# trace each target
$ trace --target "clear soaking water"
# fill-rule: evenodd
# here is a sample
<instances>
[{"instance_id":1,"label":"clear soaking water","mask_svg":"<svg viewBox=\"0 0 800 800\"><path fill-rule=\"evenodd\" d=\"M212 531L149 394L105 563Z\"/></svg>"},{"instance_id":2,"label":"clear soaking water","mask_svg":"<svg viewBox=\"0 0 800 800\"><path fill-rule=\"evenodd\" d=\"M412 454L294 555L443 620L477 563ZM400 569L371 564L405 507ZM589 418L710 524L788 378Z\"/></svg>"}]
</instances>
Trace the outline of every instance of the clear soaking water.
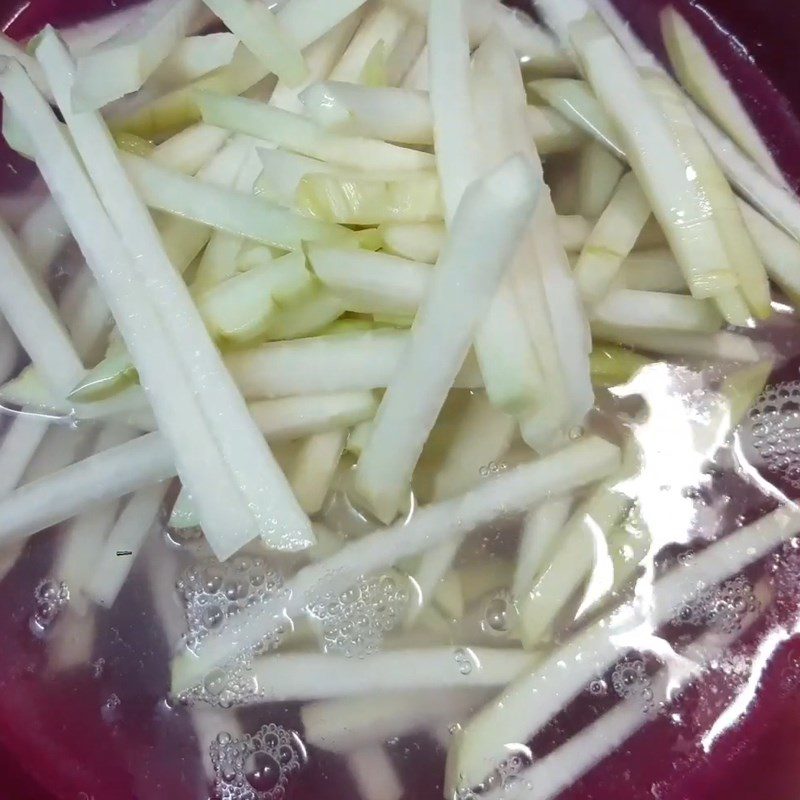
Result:
<instances>
[{"instance_id":1,"label":"clear soaking water","mask_svg":"<svg viewBox=\"0 0 800 800\"><path fill-rule=\"evenodd\" d=\"M409 634L401 623L419 597L402 569L366 578L340 595L321 599L311 610L312 625L289 625L261 645L263 651L300 652L321 647L350 659L353 672L389 664L399 647L436 645L447 657L450 689L377 694L316 704L312 736L304 723L303 704L265 701L265 690L245 668L237 678L212 674L190 698L171 698L169 660L181 636L197 643L243 609L274 597L299 562L253 550L221 567L212 560L195 535L167 530L166 513L151 534L112 610L79 608L53 577L68 534L67 525L35 536L20 551L0 554L6 573L0 584L0 760L6 779L0 793L14 800L202 800L313 800L431 800L442 797L446 750L465 722L498 690L474 688L471 678L483 668L478 655L519 647L519 616L510 591L521 526L519 518L500 520L468 537L458 553L464 608L455 608L446 587L438 587L431 614ZM599 670L529 742L508 743L513 754L497 774L492 796L597 800L763 800L795 800L800 782L800 645L797 641L800 540L792 540L716 587L698 587L665 625L639 627L609 669ZM591 425L613 435L612 419L626 419L640 449L640 471L630 482L652 539L645 554L605 551L583 592L571 592L551 640L541 644L541 658L614 608L635 598L646 603L655 580L670 570L688 570L706 547L769 512L782 500L800 498L800 325L781 309L774 324L753 335L774 345L779 357L768 386L731 437L721 440L713 432L721 424L709 399L720 375L697 362L647 366L630 384L601 393ZM119 2L34 2L2 5L9 32L22 39L48 20L62 27L124 4ZM329 528L354 538L374 525L353 511L342 492L333 492L322 515ZM85 443L93 431L56 420L43 445L56 441L49 452ZM6 188L22 198L31 177L23 162L8 160ZM488 480L512 467L521 456L513 448L504 458L479 466L475 481ZM633 561L630 580L615 588L608 583L614 558ZM57 289L71 272L68 250L52 276ZM414 489L422 502L431 490L422 479ZM6 430L17 415L8 411L2 418ZM461 397L448 412L456 421Z\"/></svg>"}]
</instances>

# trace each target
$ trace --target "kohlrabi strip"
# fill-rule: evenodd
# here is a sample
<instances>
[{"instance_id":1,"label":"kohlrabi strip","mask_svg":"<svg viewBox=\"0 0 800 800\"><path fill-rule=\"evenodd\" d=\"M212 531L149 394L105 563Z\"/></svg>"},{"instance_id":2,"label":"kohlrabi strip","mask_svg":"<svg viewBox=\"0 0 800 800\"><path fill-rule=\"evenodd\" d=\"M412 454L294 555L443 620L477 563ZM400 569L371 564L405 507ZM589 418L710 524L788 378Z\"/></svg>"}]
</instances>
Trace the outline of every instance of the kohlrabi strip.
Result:
<instances>
[{"instance_id":1,"label":"kohlrabi strip","mask_svg":"<svg viewBox=\"0 0 800 800\"><path fill-rule=\"evenodd\" d=\"M210 226L214 228L286 250L298 250L303 241L345 241L350 238L348 232L326 222L306 218L248 194L212 185L201 180L162 167L138 156L123 153L120 157L130 180L143 200L148 206Z\"/></svg>"},{"instance_id":2,"label":"kohlrabi strip","mask_svg":"<svg viewBox=\"0 0 800 800\"><path fill-rule=\"evenodd\" d=\"M254 666L259 688L259 702L283 702L378 694L389 691L447 689L459 687L488 688L505 686L531 667L534 658L530 654L520 650L450 646L428 649L394 650L375 653L367 659L355 660L340 655L316 653L286 653L267 656L256 661ZM458 660L460 650L473 668L467 672Z\"/></svg>"},{"instance_id":3,"label":"kohlrabi strip","mask_svg":"<svg viewBox=\"0 0 800 800\"><path fill-rule=\"evenodd\" d=\"M77 112L100 108L110 102L139 89L147 79L169 55L175 46L186 34L199 5L199 0L161 0L150 5L128 26L100 46L79 58L75 86L72 93L72 101Z\"/></svg>"},{"instance_id":4,"label":"kohlrabi strip","mask_svg":"<svg viewBox=\"0 0 800 800\"><path fill-rule=\"evenodd\" d=\"M396 512L424 444L470 348L472 339L515 252L538 198L540 185L534 173L521 157L509 160L467 190L454 217L448 242L435 268L430 288L416 317L407 351L403 355L396 376L387 388L367 447L360 458L356 474L356 488L380 518L390 521Z\"/></svg>"},{"instance_id":5,"label":"kohlrabi strip","mask_svg":"<svg viewBox=\"0 0 800 800\"><path fill-rule=\"evenodd\" d=\"M302 49L307 47L318 40L365 4L366 0L290 0L277 10L276 15L280 29Z\"/></svg>"},{"instance_id":6,"label":"kohlrabi strip","mask_svg":"<svg viewBox=\"0 0 800 800\"><path fill-rule=\"evenodd\" d=\"M468 788L479 784L507 756L506 743L517 742L525 744L562 708L578 694L594 676L602 673L629 649L635 648L638 625L645 621L649 629L657 628L667 622L699 585L715 586L762 558L800 532L800 512L786 506L767 515L755 523L735 531L696 555L689 569L678 567L656 581L643 606L628 606L593 624L556 649L532 674L516 681L497 699L484 708L465 728L453 757L453 775L457 777L457 788Z\"/></svg>"},{"instance_id":7,"label":"kohlrabi strip","mask_svg":"<svg viewBox=\"0 0 800 800\"><path fill-rule=\"evenodd\" d=\"M4 223L0 223L0 280L4 289L0 294L0 310L23 348L28 354L42 377L55 392L66 395L84 375L85 369L58 315L54 304L43 284L22 261L19 244L13 233Z\"/></svg>"},{"instance_id":8,"label":"kohlrabi strip","mask_svg":"<svg viewBox=\"0 0 800 800\"><path fill-rule=\"evenodd\" d=\"M688 291L684 275L669 248L655 248L635 251L624 261L619 274L622 284L626 288L636 290L682 293Z\"/></svg>"},{"instance_id":9,"label":"kohlrabi strip","mask_svg":"<svg viewBox=\"0 0 800 800\"><path fill-rule=\"evenodd\" d=\"M230 32L219 32L196 36L190 36L180 41L151 77L151 83L168 90L184 84L189 83L231 63L238 45L238 39Z\"/></svg>"},{"instance_id":10,"label":"kohlrabi strip","mask_svg":"<svg viewBox=\"0 0 800 800\"><path fill-rule=\"evenodd\" d=\"M598 219L607 207L626 170L626 164L617 158L601 144L595 141L587 144L583 149L580 156L580 166L578 180L578 190L579 194L578 211L584 218Z\"/></svg>"},{"instance_id":11,"label":"kohlrabi strip","mask_svg":"<svg viewBox=\"0 0 800 800\"><path fill-rule=\"evenodd\" d=\"M34 273L41 274L49 267L66 246L70 238L69 228L54 198L48 197L27 217L20 227L17 234L24 259Z\"/></svg>"},{"instance_id":12,"label":"kohlrabi strip","mask_svg":"<svg viewBox=\"0 0 800 800\"><path fill-rule=\"evenodd\" d=\"M710 300L699 300L690 296L656 292L639 291L627 289L615 289L596 307L592 321L613 325L619 328L631 328L649 331L706 332L712 333L720 330L724 326L724 321Z\"/></svg>"},{"instance_id":13,"label":"kohlrabi strip","mask_svg":"<svg viewBox=\"0 0 800 800\"><path fill-rule=\"evenodd\" d=\"M232 553L250 538L244 515L236 516L239 495L229 477L185 379L174 351L166 343L162 326L151 307L143 286L127 277L133 268L119 238L93 190L75 154L72 144L57 123L49 107L20 68L8 63L0 79L0 88L8 105L17 110L37 143L37 163L104 292L129 348L162 430L170 443L182 480L203 498L200 509L207 535L221 546L227 539ZM232 520L246 537L231 541Z\"/></svg>"},{"instance_id":14,"label":"kohlrabi strip","mask_svg":"<svg viewBox=\"0 0 800 800\"><path fill-rule=\"evenodd\" d=\"M151 160L164 167L188 174L194 174L202 167L217 153L231 135L229 131L202 123L198 123L187 128L156 146L150 156Z\"/></svg>"},{"instance_id":15,"label":"kohlrabi strip","mask_svg":"<svg viewBox=\"0 0 800 800\"><path fill-rule=\"evenodd\" d=\"M70 85L71 58L56 37L45 35L38 53L92 180L133 261L140 280L151 289L152 302L169 337L173 339L182 367L196 393L197 402L252 515L254 529L273 547L292 550L303 549L313 541L310 524L291 494L289 487L247 411L245 404L206 332L199 314L183 282L170 263L149 213L129 182L102 118L97 113L73 114L68 112L66 94Z\"/></svg>"},{"instance_id":16,"label":"kohlrabi strip","mask_svg":"<svg viewBox=\"0 0 800 800\"><path fill-rule=\"evenodd\" d=\"M202 0L242 43L264 66L267 72L275 73L288 86L298 85L306 76L307 68L300 48L296 42L282 30L272 11L264 4L247 0Z\"/></svg>"},{"instance_id":17,"label":"kohlrabi strip","mask_svg":"<svg viewBox=\"0 0 800 800\"><path fill-rule=\"evenodd\" d=\"M18 485L36 452L46 435L52 421L44 417L23 414L14 419L4 434L0 447L0 497L6 495Z\"/></svg>"},{"instance_id":18,"label":"kohlrabi strip","mask_svg":"<svg viewBox=\"0 0 800 800\"><path fill-rule=\"evenodd\" d=\"M365 800L401 800L404 793L404 789L396 768L389 754L384 746L380 743L360 749L351 751L347 760L349 770L360 796Z\"/></svg>"},{"instance_id":19,"label":"kohlrabi strip","mask_svg":"<svg viewBox=\"0 0 800 800\"><path fill-rule=\"evenodd\" d=\"M633 249L651 213L649 204L633 173L628 173L620 182L608 206L600 217L592 233L588 238L575 268L575 276L586 306L590 308L597 306L608 293L624 261Z\"/></svg>"},{"instance_id":20,"label":"kohlrabi strip","mask_svg":"<svg viewBox=\"0 0 800 800\"><path fill-rule=\"evenodd\" d=\"M203 92L196 97L204 119L208 123L263 139L297 153L361 170L416 170L434 167L434 157L430 154L365 137L343 136L329 132L312 121L297 114L245 98Z\"/></svg>"},{"instance_id":21,"label":"kohlrabi strip","mask_svg":"<svg viewBox=\"0 0 800 800\"><path fill-rule=\"evenodd\" d=\"M296 454L288 475L290 485L301 506L306 513L313 514L320 512L333 482L347 439L347 429L340 429L312 435L301 443Z\"/></svg>"},{"instance_id":22,"label":"kohlrabi strip","mask_svg":"<svg viewBox=\"0 0 800 800\"><path fill-rule=\"evenodd\" d=\"M408 523L404 521L349 544L331 558L302 569L287 585L288 595L244 613L236 626L205 642L195 654L184 652L177 657L173 665L173 692L180 692L191 688L213 669L226 663L238 652L256 643L271 629L279 625L284 613L292 617L302 614L308 605L329 591L341 591L362 577L386 569L402 560L463 536L486 522L527 509L544 499L552 492L566 493L605 477L619 467L620 458L619 449L601 439L588 437L550 456L517 468L487 481L463 496L421 508Z\"/></svg>"}]
</instances>

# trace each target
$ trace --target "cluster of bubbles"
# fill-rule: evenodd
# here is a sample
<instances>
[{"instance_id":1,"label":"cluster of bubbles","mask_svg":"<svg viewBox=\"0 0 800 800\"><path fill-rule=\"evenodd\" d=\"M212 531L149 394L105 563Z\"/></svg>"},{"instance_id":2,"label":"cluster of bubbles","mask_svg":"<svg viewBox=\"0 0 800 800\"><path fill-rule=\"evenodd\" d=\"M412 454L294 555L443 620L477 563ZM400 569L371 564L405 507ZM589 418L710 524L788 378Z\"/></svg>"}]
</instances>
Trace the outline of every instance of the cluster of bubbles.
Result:
<instances>
[{"instance_id":1,"label":"cluster of bubbles","mask_svg":"<svg viewBox=\"0 0 800 800\"><path fill-rule=\"evenodd\" d=\"M285 795L290 776L304 765L306 758L305 748L299 736L277 724L271 723L261 727L257 733L236 738L226 732L220 733L210 745L210 754L214 775L214 795L217 800L281 800Z\"/></svg>"},{"instance_id":2,"label":"cluster of bubbles","mask_svg":"<svg viewBox=\"0 0 800 800\"><path fill-rule=\"evenodd\" d=\"M761 464L771 471L780 473L796 488L800 489L800 381L792 381L769 386L762 392L749 412L741 433L744 451L754 463Z\"/></svg>"},{"instance_id":3,"label":"cluster of bubbles","mask_svg":"<svg viewBox=\"0 0 800 800\"><path fill-rule=\"evenodd\" d=\"M485 478L497 475L503 473L508 469L508 465L504 462L496 462L492 461L480 468L479 473L481 477Z\"/></svg>"},{"instance_id":4,"label":"cluster of bubbles","mask_svg":"<svg viewBox=\"0 0 800 800\"><path fill-rule=\"evenodd\" d=\"M205 677L202 683L179 695L179 701L187 705L198 702L225 709L257 702L262 698L255 673L251 654L243 653L231 662L211 670Z\"/></svg>"},{"instance_id":5,"label":"cluster of bubbles","mask_svg":"<svg viewBox=\"0 0 800 800\"><path fill-rule=\"evenodd\" d=\"M654 695L650 677L647 673L645 663L640 659L628 658L621 661L615 666L611 678L611 683L616 695L625 700L637 700L643 703L646 710L650 710L653 706Z\"/></svg>"},{"instance_id":6,"label":"cluster of bubbles","mask_svg":"<svg viewBox=\"0 0 800 800\"><path fill-rule=\"evenodd\" d=\"M677 611L673 620L675 624L699 627L710 627L722 633L733 634L740 630L745 616L756 612L760 606L750 582L743 576L737 576L715 587L699 593L684 603Z\"/></svg>"},{"instance_id":7,"label":"cluster of bubbles","mask_svg":"<svg viewBox=\"0 0 800 800\"><path fill-rule=\"evenodd\" d=\"M261 557L240 556L222 564L213 558L205 559L190 567L178 580L177 589L184 602L188 627L187 645L194 649L208 636L228 624L245 609L277 597L283 586L283 579L281 575L268 567ZM260 654L276 648L290 627L288 622L259 642L253 654Z\"/></svg>"},{"instance_id":8,"label":"cluster of bubbles","mask_svg":"<svg viewBox=\"0 0 800 800\"><path fill-rule=\"evenodd\" d=\"M793 597L800 582L800 539L794 539L783 546L780 552L775 558L772 572L774 583L778 591L778 598Z\"/></svg>"},{"instance_id":9,"label":"cluster of bubbles","mask_svg":"<svg viewBox=\"0 0 800 800\"><path fill-rule=\"evenodd\" d=\"M46 580L39 583L34 590L35 609L30 621L31 630L38 635L44 634L56 619L60 611L69 603L70 595L66 583Z\"/></svg>"},{"instance_id":10,"label":"cluster of bubbles","mask_svg":"<svg viewBox=\"0 0 800 800\"><path fill-rule=\"evenodd\" d=\"M409 599L409 592L399 575L385 574L376 577L362 578L353 586L339 593L329 593L314 601L309 607L309 614L318 624L326 652L362 658L374 653L380 648L384 635L395 628L403 620Z\"/></svg>"}]
</instances>

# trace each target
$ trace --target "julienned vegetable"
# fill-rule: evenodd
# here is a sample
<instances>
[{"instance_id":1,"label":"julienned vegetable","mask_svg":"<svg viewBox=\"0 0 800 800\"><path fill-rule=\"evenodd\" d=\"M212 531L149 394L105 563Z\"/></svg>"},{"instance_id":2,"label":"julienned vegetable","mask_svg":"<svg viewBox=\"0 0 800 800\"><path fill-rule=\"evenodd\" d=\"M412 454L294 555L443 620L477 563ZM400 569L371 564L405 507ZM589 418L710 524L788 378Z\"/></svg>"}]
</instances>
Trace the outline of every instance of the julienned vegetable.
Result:
<instances>
[{"instance_id":1,"label":"julienned vegetable","mask_svg":"<svg viewBox=\"0 0 800 800\"><path fill-rule=\"evenodd\" d=\"M705 57L681 18L665 13L671 54L702 104L735 134L768 176L703 116L601 0L539 0L540 10L564 49L537 25L493 0L291 0L268 8L255 0L149 1L142 12L81 35L70 53L51 29L36 39L36 56L1 41L5 133L10 145L36 162L53 196L30 202L3 233L1 401L31 415L13 419L0 448L0 576L13 566L27 538L54 523L67 522L49 577L68 586L71 610L51 644L50 667L82 664L91 652L98 606L112 607L146 543L156 606L171 642L181 635L159 541L147 541L172 496L171 535L206 541L221 560L242 552L277 567L251 540L260 536L274 549L305 551L280 560L286 582L222 623L173 662L173 691L208 701L232 664L256 680L255 703L299 701L307 742L343 755L363 800L400 800L404 787L382 744L389 737L424 732L449 749L448 795L466 795L499 768L513 743L522 747L593 679L628 652L619 632L662 625L698 584L723 582L800 530L795 511L780 511L709 546L691 565L654 578L660 538L645 503L653 453L620 463L660 420L649 385L659 379L703 389L703 425L689 425L693 467L715 458L770 377L773 348L724 324L756 325L772 311L771 278L792 306L800 296L800 213L718 72L708 81L685 67ZM538 800L554 796L639 726L625 703L524 772ZM359 643L388 604L365 588L389 572L402 583L402 605L383 629L384 650L363 660L336 653L321 616L354 612ZM522 530L516 546L475 550L474 530ZM72 253L73 236L89 266L70 269L55 304L46 288ZM252 649L280 627L285 637L276 653ZM602 389L602 429L611 441L595 436L594 389ZM703 635L688 652L701 661L715 647ZM640 392L651 405L647 414L626 416ZM37 413L82 421L76 432ZM200 33L215 18L228 30ZM212 729L193 712L201 738ZM21 350L30 362L14 374Z\"/></svg>"}]
</instances>

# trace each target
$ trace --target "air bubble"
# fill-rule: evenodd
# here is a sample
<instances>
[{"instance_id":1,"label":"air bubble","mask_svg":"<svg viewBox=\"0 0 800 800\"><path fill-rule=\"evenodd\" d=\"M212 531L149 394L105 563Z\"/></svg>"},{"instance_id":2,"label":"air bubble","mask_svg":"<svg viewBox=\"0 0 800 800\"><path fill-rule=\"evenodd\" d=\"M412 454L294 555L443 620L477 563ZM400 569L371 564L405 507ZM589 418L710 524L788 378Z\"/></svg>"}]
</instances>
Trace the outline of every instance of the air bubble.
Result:
<instances>
[{"instance_id":1,"label":"air bubble","mask_svg":"<svg viewBox=\"0 0 800 800\"><path fill-rule=\"evenodd\" d=\"M403 618L409 599L409 592L404 584L406 579L398 575L384 575L376 577L361 579L356 585L336 594L327 594L309 605L309 614L317 623L326 652L343 654L348 657L365 657L377 651L382 643L384 635L395 628Z\"/></svg>"},{"instance_id":2,"label":"air bubble","mask_svg":"<svg viewBox=\"0 0 800 800\"><path fill-rule=\"evenodd\" d=\"M70 597L66 583L46 580L39 583L34 591L35 610L30 620L30 628L37 636L45 634L62 609L68 604Z\"/></svg>"},{"instance_id":3,"label":"air bubble","mask_svg":"<svg viewBox=\"0 0 800 800\"><path fill-rule=\"evenodd\" d=\"M484 632L496 636L504 636L511 632L515 626L518 614L511 594L506 591L500 591L490 597L485 606L481 626Z\"/></svg>"},{"instance_id":4,"label":"air bubble","mask_svg":"<svg viewBox=\"0 0 800 800\"><path fill-rule=\"evenodd\" d=\"M465 648L457 648L454 652L454 659L460 673L465 676L470 675L475 667L473 654Z\"/></svg>"},{"instance_id":5,"label":"air bubble","mask_svg":"<svg viewBox=\"0 0 800 800\"><path fill-rule=\"evenodd\" d=\"M246 735L239 739L233 739L229 733L219 734L210 746L210 756L215 775L214 788L216 797L222 800L277 800L284 797L290 776L302 767L306 759L305 748L297 734L275 724L264 725L255 735Z\"/></svg>"},{"instance_id":6,"label":"air bubble","mask_svg":"<svg viewBox=\"0 0 800 800\"><path fill-rule=\"evenodd\" d=\"M592 696L598 697L605 696L608 691L607 683L601 679L596 679L589 684L589 691Z\"/></svg>"}]
</instances>

